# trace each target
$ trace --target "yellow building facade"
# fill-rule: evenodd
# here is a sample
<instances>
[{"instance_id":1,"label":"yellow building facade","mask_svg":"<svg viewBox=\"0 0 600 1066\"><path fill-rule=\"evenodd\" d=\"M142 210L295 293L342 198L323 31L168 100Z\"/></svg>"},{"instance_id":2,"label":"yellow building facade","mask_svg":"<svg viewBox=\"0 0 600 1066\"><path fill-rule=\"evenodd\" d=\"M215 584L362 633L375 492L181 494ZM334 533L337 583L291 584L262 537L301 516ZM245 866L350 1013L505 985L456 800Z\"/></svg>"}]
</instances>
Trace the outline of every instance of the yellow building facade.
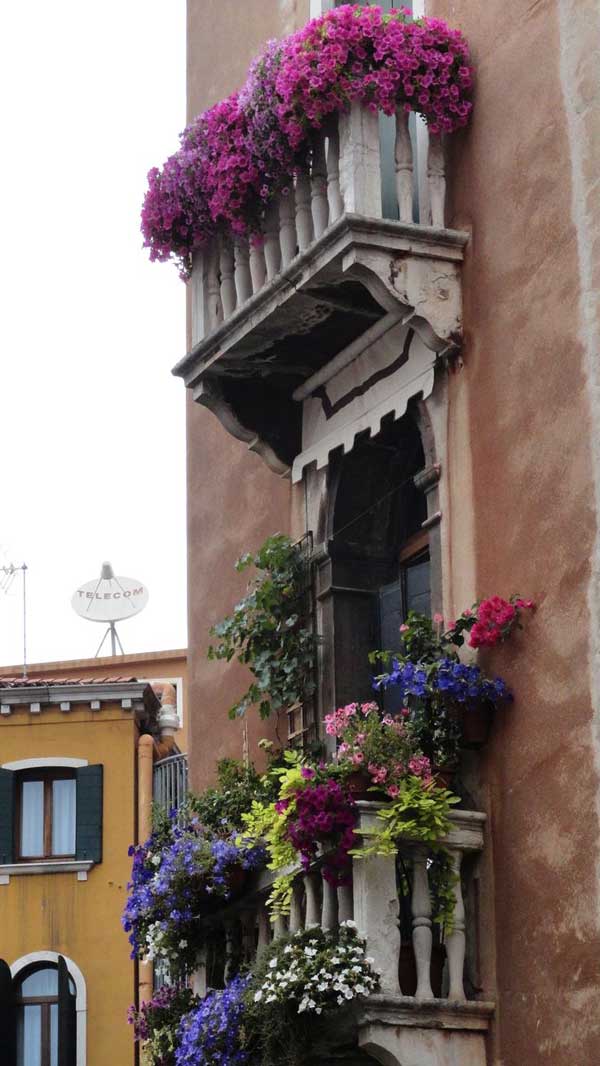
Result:
<instances>
[{"instance_id":1,"label":"yellow building facade","mask_svg":"<svg viewBox=\"0 0 600 1066\"><path fill-rule=\"evenodd\" d=\"M131 1027L127 1023L127 1007L137 999L140 976L129 956L129 944L120 924L131 866L128 847L148 832L151 812L153 759L160 754L160 700L149 684L135 681L0 681L0 960L0 983L4 990L0 1020L0 1062L5 1066L126 1066L135 1062ZM66 964L68 980L62 1000L58 992L59 969Z\"/></svg>"}]
</instances>

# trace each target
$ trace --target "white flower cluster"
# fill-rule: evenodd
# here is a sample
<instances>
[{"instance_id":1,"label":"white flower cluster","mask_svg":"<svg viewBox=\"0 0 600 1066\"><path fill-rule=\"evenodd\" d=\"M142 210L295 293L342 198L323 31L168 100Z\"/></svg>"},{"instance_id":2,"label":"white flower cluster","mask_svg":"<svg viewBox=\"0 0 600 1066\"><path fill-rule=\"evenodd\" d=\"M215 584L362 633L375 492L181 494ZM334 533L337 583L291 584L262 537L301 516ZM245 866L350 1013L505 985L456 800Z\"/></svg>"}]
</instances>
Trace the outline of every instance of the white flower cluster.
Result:
<instances>
[{"instance_id":1,"label":"white flower cluster","mask_svg":"<svg viewBox=\"0 0 600 1066\"><path fill-rule=\"evenodd\" d=\"M167 959L173 957L173 952L168 943L168 934L161 927L159 922L154 922L149 925L145 936L145 943L146 951L143 962L151 962L160 958ZM181 940L179 944L180 949L187 946L187 941Z\"/></svg>"},{"instance_id":2,"label":"white flower cluster","mask_svg":"<svg viewBox=\"0 0 600 1066\"><path fill-rule=\"evenodd\" d=\"M355 922L348 921L341 924L336 934L324 934L320 930L297 933L268 963L269 974L254 994L254 1001L269 1003L295 1000L298 1013L311 1012L319 1015L326 1009L335 1008L359 996L367 996L378 988L379 976L373 965L373 960L365 955L365 942L357 935Z\"/></svg>"}]
</instances>

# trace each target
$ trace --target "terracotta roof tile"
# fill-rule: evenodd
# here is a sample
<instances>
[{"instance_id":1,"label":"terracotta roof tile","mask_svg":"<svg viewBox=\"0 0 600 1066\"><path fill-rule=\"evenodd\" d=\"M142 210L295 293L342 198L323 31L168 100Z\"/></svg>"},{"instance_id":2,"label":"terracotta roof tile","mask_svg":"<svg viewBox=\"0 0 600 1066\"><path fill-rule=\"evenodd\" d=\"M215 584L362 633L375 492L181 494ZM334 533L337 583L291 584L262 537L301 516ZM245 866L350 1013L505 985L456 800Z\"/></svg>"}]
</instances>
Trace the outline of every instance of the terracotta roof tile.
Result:
<instances>
[{"instance_id":1,"label":"terracotta roof tile","mask_svg":"<svg viewBox=\"0 0 600 1066\"><path fill-rule=\"evenodd\" d=\"M69 685L76 686L84 686L93 685L133 683L137 682L137 678L125 676L92 677L75 679L69 678L37 678L7 677L0 675L0 688L45 687L54 685L61 686Z\"/></svg>"}]
</instances>

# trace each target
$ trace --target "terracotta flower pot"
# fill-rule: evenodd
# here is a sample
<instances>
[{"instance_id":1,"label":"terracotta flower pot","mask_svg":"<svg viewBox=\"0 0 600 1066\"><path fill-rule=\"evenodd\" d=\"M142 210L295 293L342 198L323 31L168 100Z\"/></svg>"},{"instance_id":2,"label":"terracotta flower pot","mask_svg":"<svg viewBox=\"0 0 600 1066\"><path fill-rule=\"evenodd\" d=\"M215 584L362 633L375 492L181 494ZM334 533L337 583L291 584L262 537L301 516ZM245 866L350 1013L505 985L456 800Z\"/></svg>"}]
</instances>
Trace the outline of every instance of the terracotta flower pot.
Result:
<instances>
[{"instance_id":1,"label":"terracotta flower pot","mask_svg":"<svg viewBox=\"0 0 600 1066\"><path fill-rule=\"evenodd\" d=\"M373 791L373 783L370 774L365 770L357 770L351 772L345 780L343 784L354 800L382 801L388 798L383 790L378 789Z\"/></svg>"},{"instance_id":2,"label":"terracotta flower pot","mask_svg":"<svg viewBox=\"0 0 600 1066\"><path fill-rule=\"evenodd\" d=\"M442 788L452 790L452 786L457 772L457 767L452 765L443 765L439 766L434 764L433 769L433 776L437 785Z\"/></svg>"}]
</instances>

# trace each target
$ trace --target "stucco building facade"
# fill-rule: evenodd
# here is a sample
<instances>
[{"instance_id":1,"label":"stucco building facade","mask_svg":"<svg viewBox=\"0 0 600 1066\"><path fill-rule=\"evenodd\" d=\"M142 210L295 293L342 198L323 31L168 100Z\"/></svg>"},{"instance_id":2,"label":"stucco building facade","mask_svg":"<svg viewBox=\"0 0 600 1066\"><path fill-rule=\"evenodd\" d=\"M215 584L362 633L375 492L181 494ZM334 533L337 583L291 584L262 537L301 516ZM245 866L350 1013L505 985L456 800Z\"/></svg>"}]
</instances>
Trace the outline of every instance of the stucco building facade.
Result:
<instances>
[{"instance_id":1,"label":"stucco building facade","mask_svg":"<svg viewBox=\"0 0 600 1066\"><path fill-rule=\"evenodd\" d=\"M464 770L474 805L487 815L485 846L477 873L477 986L472 996L495 1004L486 1044L487 1066L591 1065L600 1060L599 970L600 910L598 486L600 482L598 362L600 347L600 202L598 188L600 77L595 57L600 43L600 14L591 0L550 0L512 4L430 0L425 10L464 30L476 68L475 110L470 125L447 144L445 220L435 253L401 245L406 234L384 232L408 256L437 255L453 285L460 274L460 339L449 369L436 368L430 394L414 398L425 470L434 471L425 487L432 601L447 619L484 594L521 592L538 604L527 634L489 656L485 666L507 678L517 696L509 712L496 720L490 742L478 757L468 756ZM326 518L339 468L340 436L321 464L301 464L298 480L272 469L197 398L202 369L202 338L194 332L194 292L190 293L190 355L179 370L188 385L189 678L191 703L190 770L195 788L210 780L216 757L243 753L243 726L225 715L245 679L239 668L207 662L208 626L228 613L246 584L232 569L235 559L278 529L299 538L309 531L318 546L335 538L336 516ZM322 6L303 0L249 0L243 6L188 0L188 111L190 118L237 87L262 43L298 28ZM321 565L322 619L327 624L326 594L343 559ZM320 691L321 716L341 692L334 671ZM268 726L249 720L249 751ZM432 327L443 340L445 326L430 299ZM223 353L229 343L225 324L218 338ZM343 461L361 450L353 440ZM264 298L263 323L271 313Z\"/></svg>"}]
</instances>

